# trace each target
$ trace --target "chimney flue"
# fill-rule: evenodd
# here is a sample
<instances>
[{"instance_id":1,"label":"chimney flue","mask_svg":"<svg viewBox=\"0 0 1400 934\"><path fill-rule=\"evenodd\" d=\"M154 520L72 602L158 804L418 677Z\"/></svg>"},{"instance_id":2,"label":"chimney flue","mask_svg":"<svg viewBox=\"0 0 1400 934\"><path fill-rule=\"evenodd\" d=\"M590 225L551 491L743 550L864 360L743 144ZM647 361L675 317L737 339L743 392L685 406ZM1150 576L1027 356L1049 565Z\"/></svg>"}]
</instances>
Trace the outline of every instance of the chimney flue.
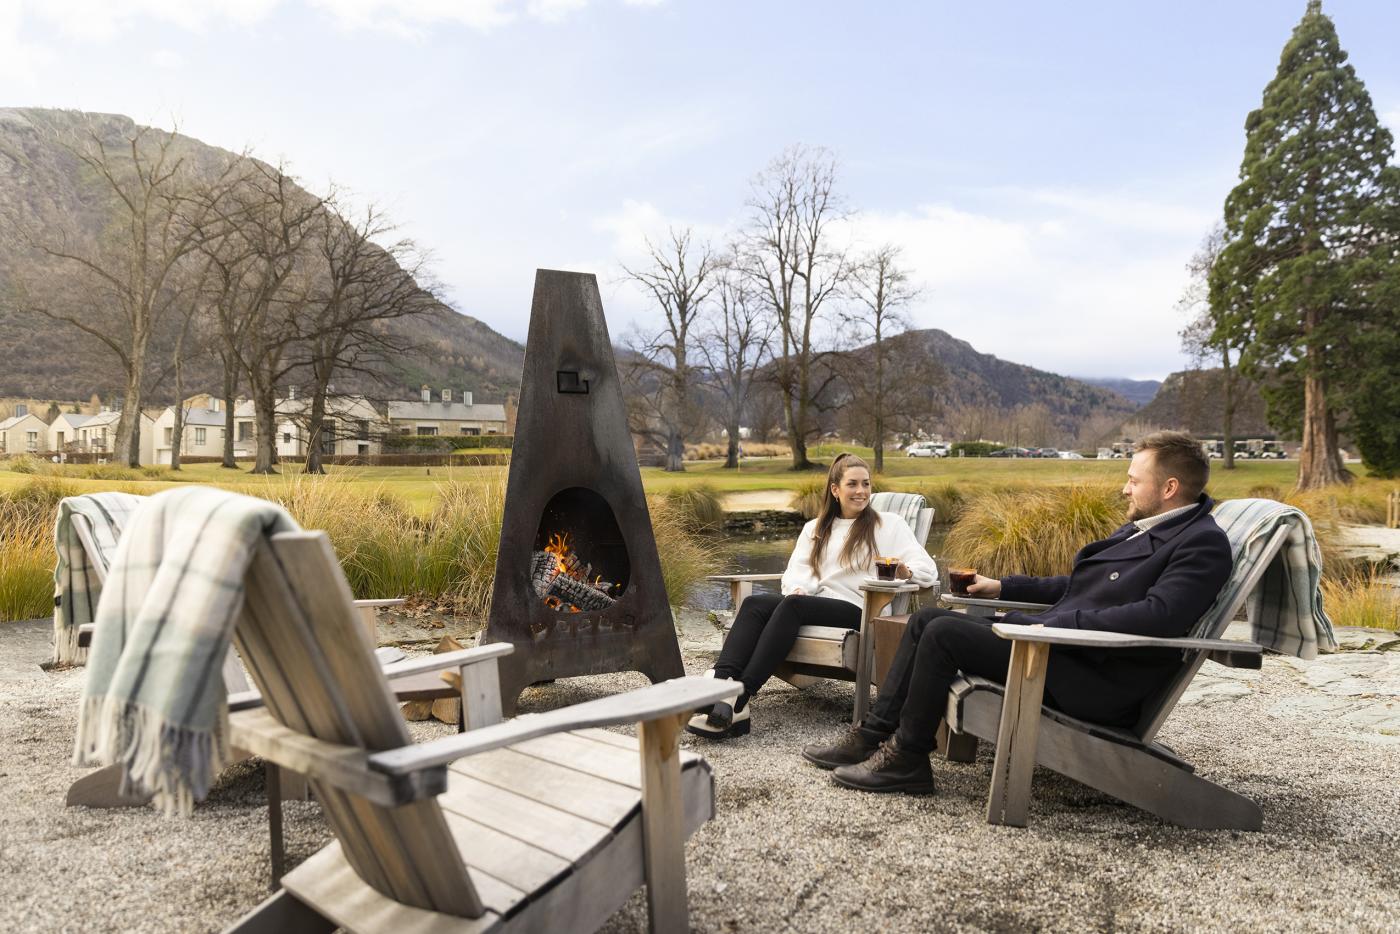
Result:
<instances>
[{"instance_id":1,"label":"chimney flue","mask_svg":"<svg viewBox=\"0 0 1400 934\"><path fill-rule=\"evenodd\" d=\"M423 403L431 403L431 388L425 385L421 387L421 399Z\"/></svg>"},{"instance_id":2,"label":"chimney flue","mask_svg":"<svg viewBox=\"0 0 1400 934\"><path fill-rule=\"evenodd\" d=\"M451 401L452 390L445 388L441 392L441 399L444 404L449 404Z\"/></svg>"},{"instance_id":3,"label":"chimney flue","mask_svg":"<svg viewBox=\"0 0 1400 934\"><path fill-rule=\"evenodd\" d=\"M470 406L473 404L473 394L468 391L461 391L461 399L463 405Z\"/></svg>"}]
</instances>

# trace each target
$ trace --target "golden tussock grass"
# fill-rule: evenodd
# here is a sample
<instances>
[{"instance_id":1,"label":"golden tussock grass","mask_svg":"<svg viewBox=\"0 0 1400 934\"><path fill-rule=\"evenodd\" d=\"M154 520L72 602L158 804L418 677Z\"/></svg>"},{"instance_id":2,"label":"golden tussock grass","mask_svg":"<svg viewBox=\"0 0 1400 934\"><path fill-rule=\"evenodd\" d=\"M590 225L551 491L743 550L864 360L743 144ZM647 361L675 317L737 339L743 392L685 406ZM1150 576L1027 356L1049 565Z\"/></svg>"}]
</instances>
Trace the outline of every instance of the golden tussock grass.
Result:
<instances>
[{"instance_id":1,"label":"golden tussock grass","mask_svg":"<svg viewBox=\"0 0 1400 934\"><path fill-rule=\"evenodd\" d=\"M1385 580L1374 568L1365 573L1336 577L1324 576L1321 583L1323 607L1335 626L1363 627L1388 630L1400 630L1400 588Z\"/></svg>"},{"instance_id":2,"label":"golden tussock grass","mask_svg":"<svg viewBox=\"0 0 1400 934\"><path fill-rule=\"evenodd\" d=\"M1068 573L1076 553L1087 543L1106 537L1122 524L1125 516L1123 497L1115 487L1080 485L1033 490L984 493L964 505L942 548L951 561L974 567L984 576L1000 576L1013 573L1044 576Z\"/></svg>"}]
</instances>

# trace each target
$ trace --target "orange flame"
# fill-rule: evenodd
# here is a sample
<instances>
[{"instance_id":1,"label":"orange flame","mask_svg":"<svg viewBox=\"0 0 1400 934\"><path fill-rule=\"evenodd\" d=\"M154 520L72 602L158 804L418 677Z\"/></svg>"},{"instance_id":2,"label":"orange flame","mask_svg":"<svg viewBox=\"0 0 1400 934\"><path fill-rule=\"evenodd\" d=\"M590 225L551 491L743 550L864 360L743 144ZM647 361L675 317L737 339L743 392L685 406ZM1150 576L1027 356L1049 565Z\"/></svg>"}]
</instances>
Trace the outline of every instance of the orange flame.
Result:
<instances>
[{"instance_id":1,"label":"orange flame","mask_svg":"<svg viewBox=\"0 0 1400 934\"><path fill-rule=\"evenodd\" d=\"M556 558L556 575L562 574L575 579L587 582L588 578L579 568L570 541L570 532L551 534L543 550ZM582 612L578 606L571 604L564 604L557 597L547 597L544 602L552 609L565 610L571 613L578 613ZM594 585L600 585L604 582L600 575L593 580Z\"/></svg>"}]
</instances>

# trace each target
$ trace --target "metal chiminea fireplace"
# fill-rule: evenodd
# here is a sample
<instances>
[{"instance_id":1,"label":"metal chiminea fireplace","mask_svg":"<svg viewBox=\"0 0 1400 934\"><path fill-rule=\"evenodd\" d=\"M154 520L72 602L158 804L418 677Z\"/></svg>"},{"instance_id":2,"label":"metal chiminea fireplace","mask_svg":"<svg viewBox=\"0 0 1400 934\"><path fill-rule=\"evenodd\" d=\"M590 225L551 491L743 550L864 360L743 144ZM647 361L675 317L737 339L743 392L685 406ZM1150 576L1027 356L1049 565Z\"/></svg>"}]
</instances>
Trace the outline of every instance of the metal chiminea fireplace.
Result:
<instances>
[{"instance_id":1,"label":"metal chiminea fireplace","mask_svg":"<svg viewBox=\"0 0 1400 934\"><path fill-rule=\"evenodd\" d=\"M516 652L500 660L501 696L505 712L512 714L520 691L533 682L556 678L636 669L654 681L681 676L684 672L595 276L539 269L536 279L490 615L483 643L511 642Z\"/></svg>"}]
</instances>

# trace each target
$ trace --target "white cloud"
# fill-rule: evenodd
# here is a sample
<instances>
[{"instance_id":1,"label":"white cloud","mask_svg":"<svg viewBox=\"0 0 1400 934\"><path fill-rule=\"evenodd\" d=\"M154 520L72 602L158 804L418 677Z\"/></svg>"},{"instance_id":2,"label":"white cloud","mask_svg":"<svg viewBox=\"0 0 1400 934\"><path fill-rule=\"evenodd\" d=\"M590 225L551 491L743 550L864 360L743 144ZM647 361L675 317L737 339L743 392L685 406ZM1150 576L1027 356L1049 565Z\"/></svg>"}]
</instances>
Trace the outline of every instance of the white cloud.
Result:
<instances>
[{"instance_id":1,"label":"white cloud","mask_svg":"<svg viewBox=\"0 0 1400 934\"><path fill-rule=\"evenodd\" d=\"M279 0L66 0L62 2L29 2L18 0L14 3L70 37L92 41L109 41L142 20L151 20L198 32L223 23L247 25L261 21L278 5Z\"/></svg>"},{"instance_id":2,"label":"white cloud","mask_svg":"<svg viewBox=\"0 0 1400 934\"><path fill-rule=\"evenodd\" d=\"M185 58L177 52L169 49L161 49L151 54L151 62L155 67L167 70L177 70L183 68L185 64Z\"/></svg>"},{"instance_id":3,"label":"white cloud","mask_svg":"<svg viewBox=\"0 0 1400 934\"><path fill-rule=\"evenodd\" d=\"M38 71L44 66L54 61L56 57L51 49L45 45L24 37L23 32L24 10L19 3L0 2L0 81L28 86L38 85Z\"/></svg>"},{"instance_id":4,"label":"white cloud","mask_svg":"<svg viewBox=\"0 0 1400 934\"><path fill-rule=\"evenodd\" d=\"M1379 113L1379 118L1383 124L1395 134L1400 136L1400 104Z\"/></svg>"},{"instance_id":5,"label":"white cloud","mask_svg":"<svg viewBox=\"0 0 1400 934\"><path fill-rule=\"evenodd\" d=\"M545 22L560 22L570 14L587 6L588 0L529 0L526 7L527 13L532 17Z\"/></svg>"},{"instance_id":6,"label":"white cloud","mask_svg":"<svg viewBox=\"0 0 1400 934\"><path fill-rule=\"evenodd\" d=\"M422 38L432 26L454 25L485 33L513 24L523 18L549 23L558 23L588 6L591 0L311 0L313 5L331 15L345 28L382 30L406 38Z\"/></svg>"},{"instance_id":7,"label":"white cloud","mask_svg":"<svg viewBox=\"0 0 1400 934\"><path fill-rule=\"evenodd\" d=\"M1211 212L1175 202L1112 192L1006 192L992 207L975 212L946 203L925 205L912 212L864 214L855 221L859 242L900 244L914 279L925 286L923 297L911 311L916 327L938 327L1002 358L1068 374L1160 377L1180 366L1178 331L1183 323L1175 305L1188 280L1183 266L1212 219Z\"/></svg>"}]
</instances>

